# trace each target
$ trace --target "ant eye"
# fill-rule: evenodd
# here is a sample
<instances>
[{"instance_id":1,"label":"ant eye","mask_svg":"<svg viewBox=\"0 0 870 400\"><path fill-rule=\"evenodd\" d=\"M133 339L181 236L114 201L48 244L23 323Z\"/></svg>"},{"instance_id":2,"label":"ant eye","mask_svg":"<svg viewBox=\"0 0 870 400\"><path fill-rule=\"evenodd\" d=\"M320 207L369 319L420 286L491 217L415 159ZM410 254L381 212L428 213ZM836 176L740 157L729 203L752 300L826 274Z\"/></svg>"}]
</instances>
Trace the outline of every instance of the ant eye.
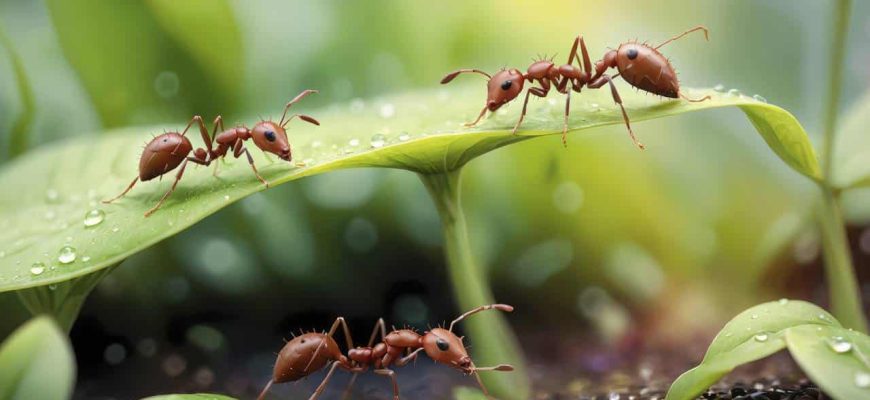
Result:
<instances>
[{"instance_id":1,"label":"ant eye","mask_svg":"<svg viewBox=\"0 0 870 400\"><path fill-rule=\"evenodd\" d=\"M274 132L272 131L266 131L264 134L264 135L268 141L273 142L276 140L276 137Z\"/></svg>"},{"instance_id":2,"label":"ant eye","mask_svg":"<svg viewBox=\"0 0 870 400\"><path fill-rule=\"evenodd\" d=\"M638 55L638 51L637 50L632 48L627 51L627 56L630 60L634 60Z\"/></svg>"},{"instance_id":3,"label":"ant eye","mask_svg":"<svg viewBox=\"0 0 870 400\"><path fill-rule=\"evenodd\" d=\"M508 90L511 88L512 82L511 80L506 80L501 84L501 88L504 90Z\"/></svg>"},{"instance_id":4,"label":"ant eye","mask_svg":"<svg viewBox=\"0 0 870 400\"><path fill-rule=\"evenodd\" d=\"M440 351L447 351L449 348L449 344L443 339L439 339L441 338L437 339L436 340L436 345Z\"/></svg>"}]
</instances>

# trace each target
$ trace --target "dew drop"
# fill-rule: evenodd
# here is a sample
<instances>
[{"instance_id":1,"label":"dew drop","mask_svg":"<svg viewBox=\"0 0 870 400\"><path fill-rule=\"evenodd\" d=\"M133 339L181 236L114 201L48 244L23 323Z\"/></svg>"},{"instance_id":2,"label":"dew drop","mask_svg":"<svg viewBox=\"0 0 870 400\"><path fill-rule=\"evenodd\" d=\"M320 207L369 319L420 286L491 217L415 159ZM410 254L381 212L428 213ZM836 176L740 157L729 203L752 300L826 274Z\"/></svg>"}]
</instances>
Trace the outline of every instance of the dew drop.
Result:
<instances>
[{"instance_id":1,"label":"dew drop","mask_svg":"<svg viewBox=\"0 0 870 400\"><path fill-rule=\"evenodd\" d=\"M76 260L76 251L74 247L69 246L65 246L60 249L59 254L57 258L60 263L65 264L70 264Z\"/></svg>"},{"instance_id":2,"label":"dew drop","mask_svg":"<svg viewBox=\"0 0 870 400\"><path fill-rule=\"evenodd\" d=\"M783 305L785 305L789 303L789 300L785 298L783 298L778 300L778 304Z\"/></svg>"},{"instance_id":3,"label":"dew drop","mask_svg":"<svg viewBox=\"0 0 870 400\"><path fill-rule=\"evenodd\" d=\"M751 317L751 319L758 319L759 315L758 317L758 314L752 314Z\"/></svg>"},{"instance_id":4,"label":"dew drop","mask_svg":"<svg viewBox=\"0 0 870 400\"><path fill-rule=\"evenodd\" d=\"M852 350L852 345L850 342L839 336L835 336L828 343L830 348L835 352L841 354L849 352Z\"/></svg>"},{"instance_id":5,"label":"dew drop","mask_svg":"<svg viewBox=\"0 0 870 400\"><path fill-rule=\"evenodd\" d=\"M115 233L119 232L120 228L116 226L114 227L113 227L111 231L114 233Z\"/></svg>"},{"instance_id":6,"label":"dew drop","mask_svg":"<svg viewBox=\"0 0 870 400\"><path fill-rule=\"evenodd\" d=\"M101 210L97 209L93 209L86 214L84 218L84 223L85 227L92 227L98 225L103 222L105 217L105 213Z\"/></svg>"},{"instance_id":7,"label":"dew drop","mask_svg":"<svg viewBox=\"0 0 870 400\"><path fill-rule=\"evenodd\" d=\"M768 334L764 333L759 333L754 336L754 339L758 342L765 342L768 340L769 336Z\"/></svg>"},{"instance_id":8,"label":"dew drop","mask_svg":"<svg viewBox=\"0 0 870 400\"><path fill-rule=\"evenodd\" d=\"M827 316L824 314L819 314L818 317L819 319L827 321Z\"/></svg>"},{"instance_id":9,"label":"dew drop","mask_svg":"<svg viewBox=\"0 0 870 400\"><path fill-rule=\"evenodd\" d=\"M360 142L360 140L355 138L353 139L351 139L348 143L348 145L352 147L356 147L359 146Z\"/></svg>"},{"instance_id":10,"label":"dew drop","mask_svg":"<svg viewBox=\"0 0 870 400\"><path fill-rule=\"evenodd\" d=\"M399 141L404 142L410 139L410 135L406 132L402 132L398 137Z\"/></svg>"},{"instance_id":11,"label":"dew drop","mask_svg":"<svg viewBox=\"0 0 870 400\"><path fill-rule=\"evenodd\" d=\"M725 86L722 84L718 84L713 87L713 90L720 93L725 91Z\"/></svg>"},{"instance_id":12,"label":"dew drop","mask_svg":"<svg viewBox=\"0 0 870 400\"><path fill-rule=\"evenodd\" d=\"M379 133L374 135L373 135L370 140L370 146L373 148L380 148L384 146L386 141L386 139L384 135Z\"/></svg>"},{"instance_id":13,"label":"dew drop","mask_svg":"<svg viewBox=\"0 0 870 400\"><path fill-rule=\"evenodd\" d=\"M223 198L225 201L229 201L230 200L230 196L228 195L224 195Z\"/></svg>"},{"instance_id":14,"label":"dew drop","mask_svg":"<svg viewBox=\"0 0 870 400\"><path fill-rule=\"evenodd\" d=\"M870 388L870 374L860 371L855 374L854 378L854 382L857 387L862 388Z\"/></svg>"},{"instance_id":15,"label":"dew drop","mask_svg":"<svg viewBox=\"0 0 870 400\"><path fill-rule=\"evenodd\" d=\"M83 256L82 258L82 262L86 262L90 261L91 257L89 256Z\"/></svg>"},{"instance_id":16,"label":"dew drop","mask_svg":"<svg viewBox=\"0 0 870 400\"><path fill-rule=\"evenodd\" d=\"M49 290L53 291L57 289L58 285L56 284L51 284L48 286Z\"/></svg>"},{"instance_id":17,"label":"dew drop","mask_svg":"<svg viewBox=\"0 0 870 400\"><path fill-rule=\"evenodd\" d=\"M754 96L753 94L753 99L755 99L755 100L763 103L767 103L767 102L766 98L762 97L761 95L755 94Z\"/></svg>"},{"instance_id":18,"label":"dew drop","mask_svg":"<svg viewBox=\"0 0 870 400\"><path fill-rule=\"evenodd\" d=\"M740 96L742 95L740 91L738 89L734 88L729 90L728 90L727 94L730 96Z\"/></svg>"},{"instance_id":19,"label":"dew drop","mask_svg":"<svg viewBox=\"0 0 870 400\"><path fill-rule=\"evenodd\" d=\"M730 337L734 335L730 332L728 332L724 334L724 337Z\"/></svg>"},{"instance_id":20,"label":"dew drop","mask_svg":"<svg viewBox=\"0 0 870 400\"><path fill-rule=\"evenodd\" d=\"M40 275L45 271L45 265L41 262L35 262L37 263L33 263L30 269L31 274L35 276Z\"/></svg>"},{"instance_id":21,"label":"dew drop","mask_svg":"<svg viewBox=\"0 0 870 400\"><path fill-rule=\"evenodd\" d=\"M390 118L394 116L395 114L395 107L394 105L390 103L385 103L387 104L382 105L380 109L380 116L383 118Z\"/></svg>"}]
</instances>

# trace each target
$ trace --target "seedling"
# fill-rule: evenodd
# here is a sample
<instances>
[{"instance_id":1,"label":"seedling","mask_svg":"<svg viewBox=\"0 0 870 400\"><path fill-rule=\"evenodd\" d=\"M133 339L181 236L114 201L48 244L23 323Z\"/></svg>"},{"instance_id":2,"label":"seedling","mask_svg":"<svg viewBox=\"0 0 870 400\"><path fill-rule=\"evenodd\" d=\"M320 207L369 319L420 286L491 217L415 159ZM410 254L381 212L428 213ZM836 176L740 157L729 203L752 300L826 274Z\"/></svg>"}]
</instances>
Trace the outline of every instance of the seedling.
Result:
<instances>
[{"instance_id":1,"label":"seedling","mask_svg":"<svg viewBox=\"0 0 870 400\"><path fill-rule=\"evenodd\" d=\"M463 338L453 333L453 326L470 315L486 310L495 309L507 312L513 311L513 306L502 304L493 304L478 307L463 314L451 322L448 329L434 328L421 335L410 329L393 330L387 334L383 319L379 319L366 347L354 347L350 333L345 320L341 317L336 319L328 333L312 332L302 334L287 342L278 355L274 368L272 379L267 383L259 397L262 400L274 383L281 383L298 380L324 368L327 364L331 364L326 376L308 400L315 400L321 395L336 369L340 368L354 374L345 392L347 394L358 373L366 372L369 368L373 368L373 372L391 378L394 400L399 400L399 389L392 366L402 367L415 359L422 350L436 362L457 369L466 374L473 374L484 393L489 396L488 392L479 376L477 371L513 371L512 365L502 364L492 367L476 367L463 344ZM333 338L339 327L343 329L347 344L348 352L346 356L342 354L338 345ZM381 335L381 342L374 343L379 331Z\"/></svg>"},{"instance_id":2,"label":"seedling","mask_svg":"<svg viewBox=\"0 0 870 400\"><path fill-rule=\"evenodd\" d=\"M629 42L621 44L617 49L608 51L601 60L594 64L594 72L583 37L579 36L575 39L566 64L557 67L551 59L535 60L524 74L517 69L504 69L492 76L478 69L461 69L450 73L441 80L442 85L448 83L461 73L469 72L481 74L488 78L488 95L486 104L475 121L465 124L469 127L476 125L488 111L493 112L514 99L521 93L526 79L533 85L537 82L540 87L530 87L526 92L521 115L512 131L515 135L525 116L530 95L545 97L554 86L556 91L567 96L566 101L562 138L563 144L567 145L568 118L570 110L570 96L572 91L580 93L583 88L597 89L609 83L613 100L620 107L626 127L635 145L642 149L645 146L638 141L630 126L630 120L625 110L620 96L611 79L621 75L625 81L638 89L669 98L683 98L692 102L699 102L711 98L707 96L700 99L690 99L681 93L675 70L667 58L658 51L659 48L692 32L702 30L707 38L709 33L704 26L697 26L654 47L645 43ZM619 72L612 77L604 73L609 68L616 68ZM578 44L583 58L577 53ZM576 58L579 67L572 64Z\"/></svg>"},{"instance_id":3,"label":"seedling","mask_svg":"<svg viewBox=\"0 0 870 400\"><path fill-rule=\"evenodd\" d=\"M139 164L139 174L119 196L102 202L108 204L124 196L140 180L144 182L164 175L180 166L172 186L163 196L154 207L145 212L146 217L157 211L166 199L172 194L183 175L188 162L207 166L219 158L225 158L230 148L235 159L245 154L254 174L267 188L270 184L260 175L248 150L244 145L245 140L252 139L254 144L263 151L275 154L283 160L290 162L292 157L285 127L295 116L311 124L320 125L317 120L307 115L295 114L286 119L287 113L292 105L311 93L317 93L317 90L304 90L286 105L280 122L262 120L251 129L241 126L225 130L221 116L217 116L213 123L213 131L210 137L201 116L194 116L181 133L175 132L166 132L153 138L144 148ZM184 135L194 123L197 123L206 148L198 148L194 150L190 140Z\"/></svg>"}]
</instances>

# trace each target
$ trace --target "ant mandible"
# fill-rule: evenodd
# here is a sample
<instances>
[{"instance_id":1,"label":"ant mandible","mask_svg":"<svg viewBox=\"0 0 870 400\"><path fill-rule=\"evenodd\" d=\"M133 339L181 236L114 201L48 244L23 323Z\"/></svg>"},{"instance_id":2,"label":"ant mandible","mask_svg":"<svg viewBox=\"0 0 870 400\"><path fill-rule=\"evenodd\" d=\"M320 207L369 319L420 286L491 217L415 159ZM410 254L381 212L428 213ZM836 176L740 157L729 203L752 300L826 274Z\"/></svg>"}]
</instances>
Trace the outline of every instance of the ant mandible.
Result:
<instances>
[{"instance_id":1,"label":"ant mandible","mask_svg":"<svg viewBox=\"0 0 870 400\"><path fill-rule=\"evenodd\" d=\"M461 69L450 73L441 80L442 85L448 83L461 73L469 72L481 74L488 78L488 96L486 104L475 121L464 125L468 127L476 125L488 111L494 112L520 94L527 79L532 85L537 81L541 87L532 87L527 90L521 115L513 130L515 135L525 116L530 95L545 97L553 86L560 93L567 95L562 136L563 145L567 145L568 116L570 109L570 95L572 90L578 93L585 87L595 90L609 83L613 100L620 107L626 127L635 145L642 149L644 145L639 142L631 128L629 119L620 96L612 79L621 75L625 81L638 89L669 98L683 98L692 102L706 101L710 96L699 99L690 99L680 92L676 71L665 56L658 51L661 47L694 31L702 30L708 39L708 30L702 26L696 26L654 47L641 43L632 42L620 44L617 49L608 51L601 60L594 64L594 72L583 37L579 35L575 40L566 64L557 67L551 60L539 60L532 63L525 74L516 69L501 70L493 76L477 69ZM609 68L616 68L619 72L611 77L604 73ZM577 52L578 44L582 54L582 59ZM576 58L580 67L572 64Z\"/></svg>"},{"instance_id":2,"label":"ant mandible","mask_svg":"<svg viewBox=\"0 0 870 400\"><path fill-rule=\"evenodd\" d=\"M308 400L315 400L320 396L337 368L352 372L353 376L345 391L347 396L358 373L366 372L370 366L374 368L373 372L391 378L394 400L399 400L399 390L394 371L390 367L394 365L400 367L416 359L421 350L436 362L450 366L466 374L473 374L484 393L490 397L477 371L512 371L513 367L506 364L483 368L475 366L463 343L463 338L453 333L454 325L471 315L483 311L493 309L509 312L513 311L513 306L502 304L492 304L478 307L463 314L451 322L448 329L434 328L421 335L410 329L394 330L386 334L384 319L379 319L373 331L366 347L354 347L349 330L344 318L338 317L327 333L311 332L300 335L287 342L278 355L272 377L257 398L263 400L273 384L299 380L323 368L328 364L332 364L323 380ZM333 337L340 325L343 330L348 350L347 356L343 355ZM374 343L379 331L382 342Z\"/></svg>"},{"instance_id":3,"label":"ant mandible","mask_svg":"<svg viewBox=\"0 0 870 400\"><path fill-rule=\"evenodd\" d=\"M291 161L291 150L285 127L295 116L314 125L320 125L317 120L307 115L295 114L286 119L287 113L291 106L306 96L318 91L309 89L302 92L286 104L281 120L277 122L262 120L251 129L241 126L225 130L221 116L216 116L211 137L200 115L194 116L181 133L175 132L166 132L153 138L145 147L139 160L139 174L119 196L102 202L108 204L124 196L140 180L144 182L166 174L180 166L173 184L154 207L144 213L146 218L159 209L165 200L172 194L183 175L188 162L208 166L217 159L226 157L230 148L234 157L239 158L244 153L256 177L268 188L269 183L260 175L248 150L244 145L245 140L252 139L254 144L263 151L271 153L286 161ZM197 123L206 148L198 148L194 150L192 144L185 134L194 123ZM189 156L192 151L194 156Z\"/></svg>"}]
</instances>

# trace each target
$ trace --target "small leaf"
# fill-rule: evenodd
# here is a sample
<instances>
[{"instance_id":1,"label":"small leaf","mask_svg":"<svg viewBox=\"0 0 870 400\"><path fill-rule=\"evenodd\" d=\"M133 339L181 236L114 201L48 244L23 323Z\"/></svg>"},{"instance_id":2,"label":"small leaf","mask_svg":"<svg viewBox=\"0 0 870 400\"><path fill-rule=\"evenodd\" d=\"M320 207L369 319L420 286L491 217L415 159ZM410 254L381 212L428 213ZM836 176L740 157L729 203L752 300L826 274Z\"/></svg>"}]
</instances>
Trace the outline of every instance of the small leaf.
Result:
<instances>
[{"instance_id":1,"label":"small leaf","mask_svg":"<svg viewBox=\"0 0 870 400\"><path fill-rule=\"evenodd\" d=\"M5 341L0 350L0 399L22 399L62 400L71 398L75 377L75 362L69 342L66 336L49 317L38 317L28 322L18 329Z\"/></svg>"},{"instance_id":2,"label":"small leaf","mask_svg":"<svg viewBox=\"0 0 870 400\"><path fill-rule=\"evenodd\" d=\"M762 304L748 309L729 321L712 342L701 364L681 375L672 385L667 394L667 400L693 399L736 367L768 356L786 347L785 332L789 328L806 325L813 326L829 326L841 328L840 324L826 311L810 303L795 300L787 301L782 300Z\"/></svg>"},{"instance_id":3,"label":"small leaf","mask_svg":"<svg viewBox=\"0 0 870 400\"><path fill-rule=\"evenodd\" d=\"M235 398L227 396L215 394L203 393L198 393L194 394L174 394L160 395L144 398L141 400L236 400Z\"/></svg>"},{"instance_id":4,"label":"small leaf","mask_svg":"<svg viewBox=\"0 0 870 400\"><path fill-rule=\"evenodd\" d=\"M853 399L870 398L870 337L861 333L834 326L805 325L788 329L785 336L789 351L793 357L814 383L835 399Z\"/></svg>"},{"instance_id":5,"label":"small leaf","mask_svg":"<svg viewBox=\"0 0 870 400\"><path fill-rule=\"evenodd\" d=\"M114 265L129 256L175 234L236 201L265 188L253 175L244 157L221 166L221 174L216 179L210 171L190 164L176 191L158 212L146 219L142 216L170 187L176 172L167 174L164 179L138 183L127 196L112 204L100 204L100 200L116 196L136 175L143 142L165 129L180 129L188 121L178 121L173 125L117 130L108 135L84 137L48 145L4 165L0 172L0 199L0 292L66 281ZM476 116L485 94L483 84L445 89L415 92L364 102L360 100L309 113L323 124L319 127L296 121L288 125L294 164L264 155L248 144L263 176L274 185L325 172L358 167L398 168L426 174L454 171L476 157L503 146L541 136L561 134L564 110L562 97L533 102L519 134L510 133L518 117L519 103L495 113L475 129L463 128L462 123ZM710 90L687 90L694 98L709 94L713 100L697 103L656 99L626 90L623 99L634 122L683 113L739 105L750 117L766 141L789 166L812 179L818 179L818 168L804 130L787 111L746 97L726 95ZM622 115L606 90L593 90L573 99L569 125L573 132L606 125L623 125ZM581 134L571 134L568 139L569 146L583 145ZM634 129L639 135L651 134L644 124L635 124ZM633 146L626 132L617 145ZM200 137L192 133L193 146L200 146ZM45 269L35 274L32 266L42 264ZM554 152L562 148L554 143ZM273 112L280 112L281 104Z\"/></svg>"}]
</instances>

